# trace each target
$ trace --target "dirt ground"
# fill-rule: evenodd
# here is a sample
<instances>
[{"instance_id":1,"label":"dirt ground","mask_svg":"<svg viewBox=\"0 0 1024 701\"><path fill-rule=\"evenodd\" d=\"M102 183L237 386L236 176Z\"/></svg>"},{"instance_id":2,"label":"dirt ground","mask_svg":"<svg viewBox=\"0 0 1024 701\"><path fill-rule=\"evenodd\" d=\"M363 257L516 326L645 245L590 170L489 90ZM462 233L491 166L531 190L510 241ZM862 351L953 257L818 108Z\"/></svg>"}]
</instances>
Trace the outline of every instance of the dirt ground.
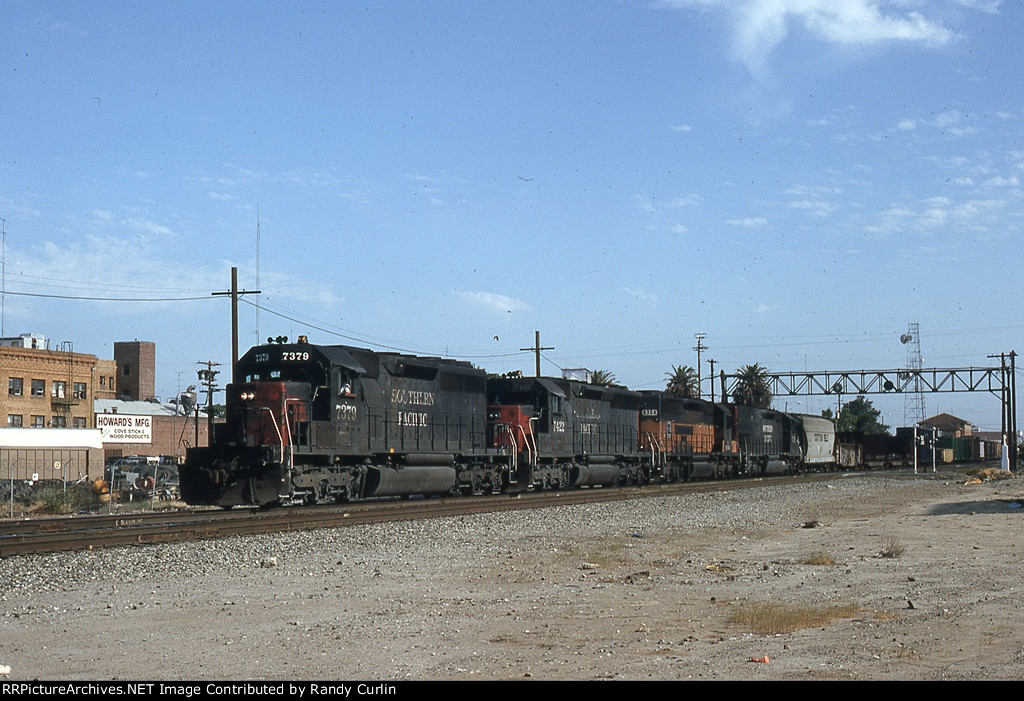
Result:
<instances>
[{"instance_id":1,"label":"dirt ground","mask_svg":"<svg viewBox=\"0 0 1024 701\"><path fill-rule=\"evenodd\" d=\"M470 520L459 527L477 532L406 528L398 537L409 546L399 553L372 530L345 535L347 556L339 559L336 540L323 540L321 559L253 558L248 566L81 582L49 592L7 592L0 627L0 666L12 669L1 679L332 679L336 680L607 679L921 680L925 679L1024 679L1024 605L1022 601L1024 514L1018 503L1024 483L1016 478L966 486L962 474L939 479L877 480L858 498L807 500L785 507L784 527L704 528L684 536L668 524L660 532L651 520L642 535L616 528L568 543L541 531L458 564L448 555L459 543L438 542L438 533L498 544L501 526ZM787 606L791 612L817 613L828 606L844 606L839 617L781 633L755 632L736 616L764 614L769 604ZM291 535L264 550L285 552Z\"/></svg>"}]
</instances>

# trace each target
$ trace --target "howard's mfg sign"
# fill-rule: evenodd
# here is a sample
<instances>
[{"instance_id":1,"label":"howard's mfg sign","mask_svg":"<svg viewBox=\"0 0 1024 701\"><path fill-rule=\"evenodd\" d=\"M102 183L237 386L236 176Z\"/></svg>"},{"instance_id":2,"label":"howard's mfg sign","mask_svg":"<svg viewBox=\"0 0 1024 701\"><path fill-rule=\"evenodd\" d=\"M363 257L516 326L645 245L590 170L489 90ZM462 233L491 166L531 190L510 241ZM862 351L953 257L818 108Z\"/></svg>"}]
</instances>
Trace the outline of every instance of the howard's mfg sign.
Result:
<instances>
[{"instance_id":1,"label":"howard's mfg sign","mask_svg":"<svg viewBox=\"0 0 1024 701\"><path fill-rule=\"evenodd\" d=\"M101 440L105 443L152 443L152 417L141 415L105 414L96 414L96 426L101 432Z\"/></svg>"}]
</instances>

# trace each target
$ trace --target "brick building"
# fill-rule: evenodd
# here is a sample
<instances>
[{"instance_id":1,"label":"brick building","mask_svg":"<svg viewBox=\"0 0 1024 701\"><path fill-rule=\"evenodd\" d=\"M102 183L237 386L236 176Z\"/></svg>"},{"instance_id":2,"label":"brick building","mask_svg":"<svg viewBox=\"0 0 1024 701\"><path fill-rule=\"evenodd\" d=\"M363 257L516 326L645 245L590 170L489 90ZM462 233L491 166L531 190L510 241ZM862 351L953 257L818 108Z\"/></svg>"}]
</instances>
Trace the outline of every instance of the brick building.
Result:
<instances>
[{"instance_id":1,"label":"brick building","mask_svg":"<svg viewBox=\"0 0 1024 701\"><path fill-rule=\"evenodd\" d=\"M200 416L197 430L195 414L173 403L163 404L155 399L155 343L146 341L114 342L114 359L108 360L89 354L75 353L67 341L54 351L45 337L33 333L0 340L0 376L8 378L8 394L0 394L0 426L18 429L38 428L95 429L103 442L101 450L89 443L91 461L76 457L73 462L93 469L105 460L131 455L184 457L187 447L208 445L208 426L205 414ZM35 464L53 463L60 459L55 450L70 449L87 438L83 435L68 443L71 433L55 432L36 437L11 432L0 460L0 472L16 463L33 474L40 473ZM186 393L189 408L195 405L195 393ZM116 431L116 426L132 424L133 430Z\"/></svg>"},{"instance_id":2,"label":"brick building","mask_svg":"<svg viewBox=\"0 0 1024 701\"><path fill-rule=\"evenodd\" d=\"M114 342L114 361L117 367L115 398L124 400L145 401L155 397L155 372L156 360L155 343L137 340L130 342Z\"/></svg>"},{"instance_id":3,"label":"brick building","mask_svg":"<svg viewBox=\"0 0 1024 701\"><path fill-rule=\"evenodd\" d=\"M70 343L62 343L58 350L51 350L45 337L25 333L21 337L0 339L0 372L8 378L8 391L6 395L0 393L0 420L6 420L5 426L16 428L94 428L93 404L96 399L114 398L117 370L113 360L102 360L91 354L74 353Z\"/></svg>"}]
</instances>

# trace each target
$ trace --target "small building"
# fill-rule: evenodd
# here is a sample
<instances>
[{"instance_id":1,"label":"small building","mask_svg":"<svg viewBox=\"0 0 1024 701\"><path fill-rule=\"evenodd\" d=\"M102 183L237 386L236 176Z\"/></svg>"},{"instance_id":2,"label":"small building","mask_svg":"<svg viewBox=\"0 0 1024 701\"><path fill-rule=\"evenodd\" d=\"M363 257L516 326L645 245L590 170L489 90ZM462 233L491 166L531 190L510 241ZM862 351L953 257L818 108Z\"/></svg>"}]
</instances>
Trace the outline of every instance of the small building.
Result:
<instances>
[{"instance_id":1,"label":"small building","mask_svg":"<svg viewBox=\"0 0 1024 701\"><path fill-rule=\"evenodd\" d=\"M199 414L198 419L192 409L194 402L190 405L183 403L162 403L155 400L143 401L104 399L95 401L95 422L101 433L105 460L128 456L173 456L180 459L184 458L186 449L197 445L204 446L208 444L208 421L205 414Z\"/></svg>"},{"instance_id":2,"label":"small building","mask_svg":"<svg viewBox=\"0 0 1024 701\"><path fill-rule=\"evenodd\" d=\"M919 424L922 426L936 429L940 437L960 438L964 438L972 435L973 428L971 423L959 418L946 413L943 413L924 420Z\"/></svg>"}]
</instances>

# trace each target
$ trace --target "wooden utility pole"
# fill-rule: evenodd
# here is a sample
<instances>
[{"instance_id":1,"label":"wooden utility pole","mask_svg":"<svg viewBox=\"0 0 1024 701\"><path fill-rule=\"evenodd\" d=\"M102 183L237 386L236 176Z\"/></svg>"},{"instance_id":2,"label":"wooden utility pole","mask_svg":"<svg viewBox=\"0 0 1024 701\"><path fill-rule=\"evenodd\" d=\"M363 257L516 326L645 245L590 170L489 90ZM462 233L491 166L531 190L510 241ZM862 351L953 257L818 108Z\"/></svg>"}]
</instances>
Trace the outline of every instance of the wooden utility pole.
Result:
<instances>
[{"instance_id":1,"label":"wooden utility pole","mask_svg":"<svg viewBox=\"0 0 1024 701\"><path fill-rule=\"evenodd\" d=\"M224 292L215 292L211 294L214 296L225 296L230 295L231 299L232 352L231 377L233 382L237 380L235 376L235 368L239 356L238 347L238 297L247 294L259 294L261 290L239 290L237 279L237 267L231 267L231 290Z\"/></svg>"},{"instance_id":2,"label":"wooden utility pole","mask_svg":"<svg viewBox=\"0 0 1024 701\"><path fill-rule=\"evenodd\" d=\"M706 336L706 333L702 332L698 332L695 336L698 344L693 348L697 353L697 365L698 387L698 399L703 398L702 390L701 386L702 382L701 373L701 355L703 350L709 350L709 347L703 345L703 340ZM713 376L713 367L712 369L712 378Z\"/></svg>"},{"instance_id":3,"label":"wooden utility pole","mask_svg":"<svg viewBox=\"0 0 1024 701\"><path fill-rule=\"evenodd\" d=\"M521 348L520 351L535 351L535 365L536 377L541 377L541 350L553 350L553 347L542 347L540 343L540 332L535 330L535 344L533 347Z\"/></svg>"}]
</instances>

